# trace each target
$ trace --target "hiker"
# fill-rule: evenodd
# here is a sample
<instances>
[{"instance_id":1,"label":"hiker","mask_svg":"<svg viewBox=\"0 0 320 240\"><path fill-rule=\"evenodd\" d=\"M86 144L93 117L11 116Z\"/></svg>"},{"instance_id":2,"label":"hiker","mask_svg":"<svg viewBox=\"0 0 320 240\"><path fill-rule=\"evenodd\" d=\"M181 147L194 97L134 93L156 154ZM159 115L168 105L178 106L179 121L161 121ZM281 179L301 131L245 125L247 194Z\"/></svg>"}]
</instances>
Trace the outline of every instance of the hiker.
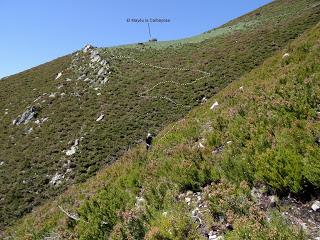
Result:
<instances>
[{"instance_id":1,"label":"hiker","mask_svg":"<svg viewBox=\"0 0 320 240\"><path fill-rule=\"evenodd\" d=\"M149 133L147 134L146 143L146 148L148 151L151 146L153 138L151 134Z\"/></svg>"}]
</instances>

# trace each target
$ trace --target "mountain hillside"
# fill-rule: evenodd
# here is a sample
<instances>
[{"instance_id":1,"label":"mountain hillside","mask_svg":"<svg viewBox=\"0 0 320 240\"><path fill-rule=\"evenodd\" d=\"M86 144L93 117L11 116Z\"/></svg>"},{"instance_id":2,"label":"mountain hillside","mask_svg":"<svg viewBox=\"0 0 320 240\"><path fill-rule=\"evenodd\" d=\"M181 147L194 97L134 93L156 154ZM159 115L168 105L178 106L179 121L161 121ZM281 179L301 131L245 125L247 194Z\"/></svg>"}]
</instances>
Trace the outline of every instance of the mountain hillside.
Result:
<instances>
[{"instance_id":1,"label":"mountain hillside","mask_svg":"<svg viewBox=\"0 0 320 240\"><path fill-rule=\"evenodd\" d=\"M73 184L87 180L103 167L112 163L127 151L141 142L149 131L156 136L163 127L183 117L193 108L205 102L229 84L249 72L300 35L317 24L320 19L320 3L315 0L278 0L221 27L195 37L178 41L135 44L111 48L95 48L88 45L82 50L0 81L0 103L4 111L0 118L0 228L8 226L42 203L61 193ZM287 187L297 192L301 190L299 185L290 182ZM226 144L213 137L211 145ZM110 223L102 233L108 232L114 225ZM221 130L225 123L221 121ZM282 188L285 183L279 183Z\"/></svg>"},{"instance_id":2,"label":"mountain hillside","mask_svg":"<svg viewBox=\"0 0 320 240\"><path fill-rule=\"evenodd\" d=\"M39 239L44 237L58 239L318 239L320 226L319 202L314 201L320 197L320 169L319 165L320 147L320 24L317 25L256 68L212 97L205 103L191 111L186 117L168 126L158 134L151 149L147 152L142 144L127 153L118 161L95 176L85 183L74 186L55 200L43 205L6 232L14 238Z\"/></svg>"}]
</instances>

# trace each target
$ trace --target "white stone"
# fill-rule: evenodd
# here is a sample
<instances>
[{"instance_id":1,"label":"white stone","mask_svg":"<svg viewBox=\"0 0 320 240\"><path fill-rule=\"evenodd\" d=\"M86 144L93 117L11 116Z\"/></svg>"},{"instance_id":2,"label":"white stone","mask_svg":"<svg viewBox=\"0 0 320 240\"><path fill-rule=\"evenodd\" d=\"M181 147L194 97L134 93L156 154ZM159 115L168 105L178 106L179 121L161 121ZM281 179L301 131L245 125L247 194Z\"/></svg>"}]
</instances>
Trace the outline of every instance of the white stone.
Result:
<instances>
[{"instance_id":1,"label":"white stone","mask_svg":"<svg viewBox=\"0 0 320 240\"><path fill-rule=\"evenodd\" d=\"M210 109L212 110L216 109L219 105L217 101L214 103L213 104Z\"/></svg>"},{"instance_id":2,"label":"white stone","mask_svg":"<svg viewBox=\"0 0 320 240\"><path fill-rule=\"evenodd\" d=\"M320 208L320 201L315 201L312 205L311 207L313 211L318 211Z\"/></svg>"},{"instance_id":3,"label":"white stone","mask_svg":"<svg viewBox=\"0 0 320 240\"><path fill-rule=\"evenodd\" d=\"M76 139L74 143L74 146L78 146L79 144L79 139Z\"/></svg>"},{"instance_id":4,"label":"white stone","mask_svg":"<svg viewBox=\"0 0 320 240\"><path fill-rule=\"evenodd\" d=\"M102 93L97 93L97 96L100 96L101 94Z\"/></svg>"},{"instance_id":5,"label":"white stone","mask_svg":"<svg viewBox=\"0 0 320 240\"><path fill-rule=\"evenodd\" d=\"M239 89L240 90L242 91L244 88L243 86L240 86Z\"/></svg>"},{"instance_id":6,"label":"white stone","mask_svg":"<svg viewBox=\"0 0 320 240\"><path fill-rule=\"evenodd\" d=\"M46 118L42 118L41 120L42 122L43 123L47 121L48 121L49 118L47 117Z\"/></svg>"},{"instance_id":7,"label":"white stone","mask_svg":"<svg viewBox=\"0 0 320 240\"><path fill-rule=\"evenodd\" d=\"M1 161L0 164L1 167L4 163L4 161Z\"/></svg>"},{"instance_id":8,"label":"white stone","mask_svg":"<svg viewBox=\"0 0 320 240\"><path fill-rule=\"evenodd\" d=\"M56 94L57 93L51 93L49 96L49 98L55 98Z\"/></svg>"},{"instance_id":9,"label":"white stone","mask_svg":"<svg viewBox=\"0 0 320 240\"><path fill-rule=\"evenodd\" d=\"M185 200L188 204L191 200L191 198L187 197L186 199L185 197Z\"/></svg>"},{"instance_id":10,"label":"white stone","mask_svg":"<svg viewBox=\"0 0 320 240\"><path fill-rule=\"evenodd\" d=\"M59 79L62 75L62 72L61 72L59 73L58 73L55 79L55 80Z\"/></svg>"},{"instance_id":11,"label":"white stone","mask_svg":"<svg viewBox=\"0 0 320 240\"><path fill-rule=\"evenodd\" d=\"M96 122L97 122L101 121L104 117L104 114L101 114L97 120L96 118Z\"/></svg>"},{"instance_id":12,"label":"white stone","mask_svg":"<svg viewBox=\"0 0 320 240\"><path fill-rule=\"evenodd\" d=\"M287 58L291 55L289 53L285 53L282 58L285 59L283 58Z\"/></svg>"}]
</instances>

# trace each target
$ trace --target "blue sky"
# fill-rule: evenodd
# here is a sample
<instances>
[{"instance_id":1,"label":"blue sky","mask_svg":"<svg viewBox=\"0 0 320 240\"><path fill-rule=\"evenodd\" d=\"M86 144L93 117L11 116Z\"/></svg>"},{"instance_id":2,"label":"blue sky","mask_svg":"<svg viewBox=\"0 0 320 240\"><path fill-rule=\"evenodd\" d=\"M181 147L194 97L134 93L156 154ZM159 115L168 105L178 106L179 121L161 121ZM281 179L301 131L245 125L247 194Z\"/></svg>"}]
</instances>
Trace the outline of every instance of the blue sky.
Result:
<instances>
[{"instance_id":1,"label":"blue sky","mask_svg":"<svg viewBox=\"0 0 320 240\"><path fill-rule=\"evenodd\" d=\"M149 38L147 24L127 23L126 18L168 18L172 22L161 24L151 24L152 35L160 40L178 39L195 35L219 26L224 23L272 1L270 0L198 0L194 1L182 0L113 0L0 0L0 78L9 75L22 71L75 51L81 48L87 43L101 47L105 47L145 41Z\"/></svg>"}]
</instances>

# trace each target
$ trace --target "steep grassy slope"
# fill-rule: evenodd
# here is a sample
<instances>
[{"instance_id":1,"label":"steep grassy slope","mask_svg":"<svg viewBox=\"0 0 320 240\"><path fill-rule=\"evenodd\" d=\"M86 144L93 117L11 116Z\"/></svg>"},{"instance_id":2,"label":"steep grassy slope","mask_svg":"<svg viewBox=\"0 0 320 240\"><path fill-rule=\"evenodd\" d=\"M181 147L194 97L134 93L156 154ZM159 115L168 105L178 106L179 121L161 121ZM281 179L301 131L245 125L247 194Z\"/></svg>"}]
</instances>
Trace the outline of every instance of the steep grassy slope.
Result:
<instances>
[{"instance_id":1,"label":"steep grassy slope","mask_svg":"<svg viewBox=\"0 0 320 240\"><path fill-rule=\"evenodd\" d=\"M180 121L170 125L159 133L151 150L147 152L143 146L135 148L114 164L102 171L88 182L75 186L55 200L40 207L8 232L12 237L30 239L40 239L44 236L59 237L65 239L160 239L204 239L203 224L210 227L205 230L215 229L227 239L308 239L307 233L301 232L297 226L291 226L279 213L280 208L266 211L261 209L250 192L253 186L263 185L277 193L279 197L290 193L311 199L320 195L320 169L319 164L320 148L316 141L320 134L320 24L304 34L304 35L235 83L231 84L201 106L196 108ZM202 193L207 205L202 215L202 226L194 216L194 210L185 196L191 196L187 191ZM72 220L59 210L58 206L75 216L77 221ZM220 105L212 111L210 107L216 100ZM226 223L232 225L232 229L223 227Z\"/></svg>"},{"instance_id":2,"label":"steep grassy slope","mask_svg":"<svg viewBox=\"0 0 320 240\"><path fill-rule=\"evenodd\" d=\"M320 6L316 0L282 0L273 3L259 10L260 14L255 12L204 35L199 38L186 40L179 43L157 43L153 45L134 45L115 48L98 49L98 54L109 63L108 81L105 85L97 82L100 69L93 61L92 53L78 52L23 73L8 78L0 82L1 91L0 101L5 113L0 118L0 180L0 226L7 225L50 197L59 193L72 183L84 180L91 176L104 165L112 162L143 138L148 131L157 134L162 127L182 117L195 106L199 105L204 97L209 98L233 81L235 81L261 63L268 57L314 25L320 20ZM11 122L24 112L29 106L34 106L38 109L37 118L26 124L15 126ZM104 119L97 123L96 118L103 115ZM58 72L62 72L62 76L55 80ZM75 154L70 151L76 149Z\"/></svg>"}]
</instances>

